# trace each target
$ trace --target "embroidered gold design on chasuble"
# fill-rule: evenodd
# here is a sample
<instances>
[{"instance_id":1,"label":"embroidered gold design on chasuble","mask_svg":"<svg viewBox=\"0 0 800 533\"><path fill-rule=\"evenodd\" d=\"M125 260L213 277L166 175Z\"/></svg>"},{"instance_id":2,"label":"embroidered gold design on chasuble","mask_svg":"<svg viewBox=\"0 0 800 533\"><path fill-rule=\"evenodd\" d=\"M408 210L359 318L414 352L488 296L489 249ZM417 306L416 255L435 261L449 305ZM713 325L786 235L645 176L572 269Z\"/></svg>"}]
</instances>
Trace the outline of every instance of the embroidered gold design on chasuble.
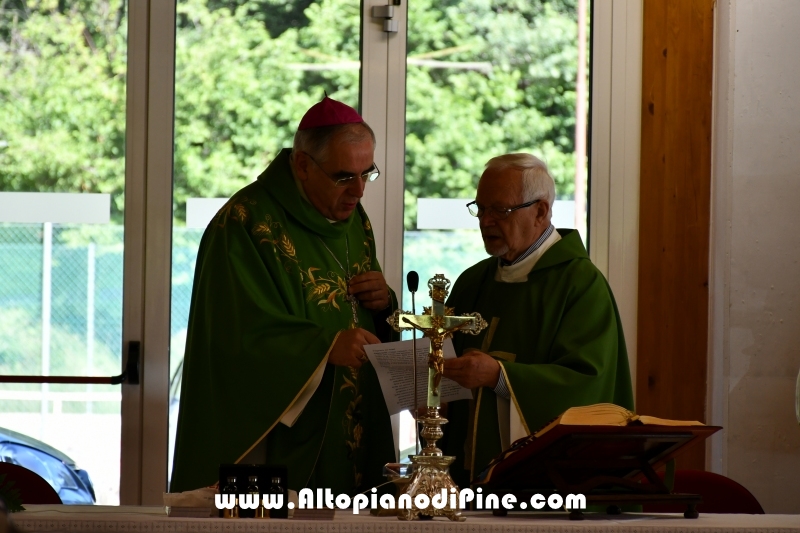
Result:
<instances>
[{"instance_id":1,"label":"embroidered gold design on chasuble","mask_svg":"<svg viewBox=\"0 0 800 533\"><path fill-rule=\"evenodd\" d=\"M346 297L348 293L348 289L346 280L336 273L329 271L326 276L314 276L313 272L322 270L320 268L314 267L310 267L306 270L301 270L301 280L306 293L306 301L310 302L314 301L325 310L335 309L341 312L341 308L337 300L345 303Z\"/></svg>"},{"instance_id":2,"label":"embroidered gold design on chasuble","mask_svg":"<svg viewBox=\"0 0 800 533\"><path fill-rule=\"evenodd\" d=\"M314 301L325 310L335 309L341 311L340 303L347 307L348 286L347 281L339 274L329 270L325 275L314 275L314 272L322 272L321 268L311 266L307 269L300 269L301 281L306 293L306 301L310 302ZM364 253L361 260L355 262L352 266L352 275L357 275L365 273L371 270L370 237L364 243Z\"/></svg>"},{"instance_id":3,"label":"embroidered gold design on chasuble","mask_svg":"<svg viewBox=\"0 0 800 533\"><path fill-rule=\"evenodd\" d=\"M295 246L280 222L273 221L271 215L266 214L263 221L253 225L252 236L259 238L259 244L271 244L276 257L283 266L286 272L291 273L295 265L299 268L300 280L308 302L314 302L325 311L342 312L342 305L347 303L348 283L340 274L315 266L305 266L298 256ZM363 433L361 405L362 401L358 379L358 369L349 366L341 375L343 382L337 393L351 395L341 424L346 436L345 443L348 459L352 460L355 486L361 486L362 476L358 466ZM374 239L370 236L371 226L368 220L363 225L366 236L364 241L362 258L352 265L352 276L371 271L371 243ZM223 209L227 210L225 218L231 217L244 224L248 217L247 209L240 203L231 201ZM255 206L255 202L242 198L242 201ZM344 305L345 310L349 310L349 305ZM356 326L351 319L351 327Z\"/></svg>"},{"instance_id":4,"label":"embroidered gold design on chasuble","mask_svg":"<svg viewBox=\"0 0 800 533\"><path fill-rule=\"evenodd\" d=\"M243 224L247 223L249 216L247 205L256 205L256 202L243 195L244 196L234 196L221 208L217 215L217 225L220 227L225 227L227 220L231 218Z\"/></svg>"},{"instance_id":5,"label":"embroidered gold design on chasuble","mask_svg":"<svg viewBox=\"0 0 800 533\"><path fill-rule=\"evenodd\" d=\"M261 237L258 244L272 244L276 258L283 265L285 272L291 272L293 265L299 263L298 257L297 259L295 246L284 230L281 224L277 221L273 221L271 215L267 214L264 218L264 222L257 223L253 226L252 233L254 237Z\"/></svg>"},{"instance_id":6,"label":"embroidered gold design on chasuble","mask_svg":"<svg viewBox=\"0 0 800 533\"><path fill-rule=\"evenodd\" d=\"M350 389L352 398L348 405L343 422L345 433L350 438L345 441L348 451L348 456L351 460L353 465L354 482L356 487L362 486L362 474L359 470L357 458L362 455L361 444L363 433L361 405L363 400L359 389L358 370L352 367L347 367L352 380L344 377L345 382L340 389L340 393ZM364 244L362 260L354 263L353 268L356 275L371 271L371 226L369 220L365 220L363 225L366 237ZM345 284L345 297L347 294L347 289Z\"/></svg>"},{"instance_id":7,"label":"embroidered gold design on chasuble","mask_svg":"<svg viewBox=\"0 0 800 533\"><path fill-rule=\"evenodd\" d=\"M348 452L348 458L352 461L355 487L361 486L362 475L358 467L358 463L357 459L360 455L361 441L363 433L361 406L362 402L362 395L360 394L358 378L358 370L352 367L348 367L351 380L347 376L343 376L344 383L340 387L339 392L350 392L352 396L345 413L345 418L342 422L343 428L348 438L344 441Z\"/></svg>"}]
</instances>

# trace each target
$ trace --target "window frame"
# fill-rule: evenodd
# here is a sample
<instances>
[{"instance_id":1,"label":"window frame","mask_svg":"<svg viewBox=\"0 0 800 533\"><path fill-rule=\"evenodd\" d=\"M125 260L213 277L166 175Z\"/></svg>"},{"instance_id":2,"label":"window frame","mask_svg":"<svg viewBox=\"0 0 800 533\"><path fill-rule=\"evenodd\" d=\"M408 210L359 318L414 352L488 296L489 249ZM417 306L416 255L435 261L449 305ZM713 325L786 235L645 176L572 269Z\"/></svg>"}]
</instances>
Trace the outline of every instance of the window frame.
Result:
<instances>
[{"instance_id":1,"label":"window frame","mask_svg":"<svg viewBox=\"0 0 800 533\"><path fill-rule=\"evenodd\" d=\"M639 192L641 129L643 0L592 1L592 38L590 106L590 138L589 147L590 167L589 190L589 254L592 261L606 277L613 291L621 318L627 347L631 376L636 376L639 236ZM634 395L636 382L633 378Z\"/></svg>"},{"instance_id":2,"label":"window frame","mask_svg":"<svg viewBox=\"0 0 800 533\"><path fill-rule=\"evenodd\" d=\"M176 2L129 1L126 154L123 344L137 340L142 343L142 380L140 385L123 385L122 411L120 504L125 505L162 505L162 494L167 487L170 310L175 39ZM638 232L642 18L642 0L612 0L592 2L589 169L589 256L608 279L616 297L625 331L632 372L635 376L638 269ZM371 17L372 6L386 5L386 0L362 0L361 112L379 137L374 160L383 171L382 179L370 184L362 201L370 215L376 238L377 255L389 284L398 294L403 288L402 272L407 2L394 6L399 32L384 33L383 20Z\"/></svg>"},{"instance_id":3,"label":"window frame","mask_svg":"<svg viewBox=\"0 0 800 533\"><path fill-rule=\"evenodd\" d=\"M171 259L173 140L174 111L175 3L155 0L129 1L127 107L126 121L125 246L123 284L123 347L133 340L141 343L140 385L122 384L122 420L120 468L120 505L162 505L167 476Z\"/></svg>"}]
</instances>

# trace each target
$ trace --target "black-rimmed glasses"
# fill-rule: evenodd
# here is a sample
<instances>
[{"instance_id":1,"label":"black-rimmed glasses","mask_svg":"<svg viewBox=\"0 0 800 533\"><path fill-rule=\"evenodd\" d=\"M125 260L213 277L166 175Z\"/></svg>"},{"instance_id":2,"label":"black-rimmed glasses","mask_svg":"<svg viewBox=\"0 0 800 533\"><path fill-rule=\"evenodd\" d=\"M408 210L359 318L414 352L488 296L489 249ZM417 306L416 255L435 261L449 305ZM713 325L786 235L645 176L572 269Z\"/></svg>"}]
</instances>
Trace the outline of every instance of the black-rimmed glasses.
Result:
<instances>
[{"instance_id":1,"label":"black-rimmed glasses","mask_svg":"<svg viewBox=\"0 0 800 533\"><path fill-rule=\"evenodd\" d=\"M311 159L320 170L324 174L331 179L336 187L341 187L346 186L351 183L353 179L360 177L365 183L375 181L380 175L380 171L374 161L370 168L359 176L353 175L342 175L339 173L336 174L340 177L333 176L324 170L321 166L311 155L306 152L302 152Z\"/></svg>"},{"instance_id":2,"label":"black-rimmed glasses","mask_svg":"<svg viewBox=\"0 0 800 533\"><path fill-rule=\"evenodd\" d=\"M504 219L508 217L511 212L528 207L535 204L541 200L539 199L533 201L521 204L513 207L507 208L485 207L479 205L476 200L466 204L468 210L471 215L479 218L488 213L494 218L498 220Z\"/></svg>"}]
</instances>

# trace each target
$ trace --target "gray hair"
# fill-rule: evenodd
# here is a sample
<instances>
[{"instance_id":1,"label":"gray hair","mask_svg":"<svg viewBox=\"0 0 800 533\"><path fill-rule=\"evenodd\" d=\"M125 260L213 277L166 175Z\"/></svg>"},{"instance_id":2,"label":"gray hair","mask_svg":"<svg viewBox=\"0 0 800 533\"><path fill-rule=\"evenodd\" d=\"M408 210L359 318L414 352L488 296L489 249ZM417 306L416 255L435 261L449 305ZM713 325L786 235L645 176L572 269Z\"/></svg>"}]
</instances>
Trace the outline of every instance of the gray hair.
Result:
<instances>
[{"instance_id":1,"label":"gray hair","mask_svg":"<svg viewBox=\"0 0 800 533\"><path fill-rule=\"evenodd\" d=\"M373 131L366 122L327 126L298 130L294 136L293 151L293 159L298 152L305 152L322 164L328 157L328 148L333 139L338 136L344 143L358 143L371 138L374 147L376 143L376 138Z\"/></svg>"},{"instance_id":2,"label":"gray hair","mask_svg":"<svg viewBox=\"0 0 800 533\"><path fill-rule=\"evenodd\" d=\"M546 164L540 159L528 153L511 153L492 158L486 165L486 170L502 171L511 168L521 170L523 179L523 201L528 202L536 200L547 200L551 211L555 197L555 183L549 172Z\"/></svg>"}]
</instances>

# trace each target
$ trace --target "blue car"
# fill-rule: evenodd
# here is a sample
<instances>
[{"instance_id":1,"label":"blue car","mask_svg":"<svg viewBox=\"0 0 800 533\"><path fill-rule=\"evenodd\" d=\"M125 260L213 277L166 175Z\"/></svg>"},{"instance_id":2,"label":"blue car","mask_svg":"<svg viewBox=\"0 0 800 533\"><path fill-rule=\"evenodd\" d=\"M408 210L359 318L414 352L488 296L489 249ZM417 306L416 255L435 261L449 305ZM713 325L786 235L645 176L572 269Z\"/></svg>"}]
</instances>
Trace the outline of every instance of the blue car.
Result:
<instances>
[{"instance_id":1,"label":"blue car","mask_svg":"<svg viewBox=\"0 0 800 533\"><path fill-rule=\"evenodd\" d=\"M52 486L59 496L63 504L94 504L96 500L93 485L87 472L77 468L74 461L62 452L36 439L4 428L0 428L0 461L15 464L31 470L43 478Z\"/></svg>"}]
</instances>

